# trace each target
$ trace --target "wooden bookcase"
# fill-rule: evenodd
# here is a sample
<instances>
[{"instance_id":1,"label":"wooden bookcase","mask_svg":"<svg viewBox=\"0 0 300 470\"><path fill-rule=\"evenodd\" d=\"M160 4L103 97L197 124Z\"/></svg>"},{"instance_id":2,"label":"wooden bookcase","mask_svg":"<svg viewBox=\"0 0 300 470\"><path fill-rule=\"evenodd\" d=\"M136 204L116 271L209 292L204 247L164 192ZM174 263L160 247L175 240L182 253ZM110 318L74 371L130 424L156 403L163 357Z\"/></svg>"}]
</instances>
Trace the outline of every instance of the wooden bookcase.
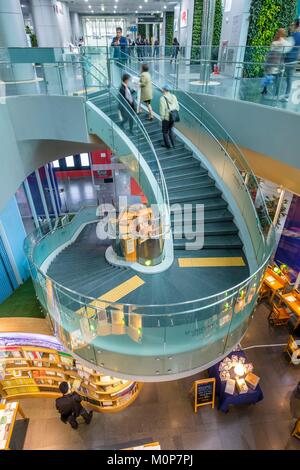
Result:
<instances>
[{"instance_id":1,"label":"wooden bookcase","mask_svg":"<svg viewBox=\"0 0 300 470\"><path fill-rule=\"evenodd\" d=\"M0 348L0 395L8 401L13 401L29 397L50 397L56 398L60 396L59 387L60 382L67 381L75 392L80 394L87 405L100 412L117 412L131 404L139 394L142 384L104 375L83 365L67 353L42 347L26 346L6 346Z\"/></svg>"}]
</instances>

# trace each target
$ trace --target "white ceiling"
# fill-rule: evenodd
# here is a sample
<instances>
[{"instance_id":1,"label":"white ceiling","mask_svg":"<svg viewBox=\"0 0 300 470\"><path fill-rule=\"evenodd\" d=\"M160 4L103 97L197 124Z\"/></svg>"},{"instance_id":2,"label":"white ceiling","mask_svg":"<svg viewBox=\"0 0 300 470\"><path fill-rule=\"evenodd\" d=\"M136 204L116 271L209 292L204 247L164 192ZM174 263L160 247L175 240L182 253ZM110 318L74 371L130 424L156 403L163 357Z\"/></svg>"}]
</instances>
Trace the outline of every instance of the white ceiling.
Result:
<instances>
[{"instance_id":1,"label":"white ceiling","mask_svg":"<svg viewBox=\"0 0 300 470\"><path fill-rule=\"evenodd\" d=\"M88 0L87 2L84 0L69 0L65 3L69 3L70 11L85 14L91 14L92 9L95 14L102 14L114 13L118 14L123 13L134 13L137 11L140 16L146 13L152 13L161 12L169 10L173 10L174 6L177 2L164 0ZM104 7L104 11L100 10L103 5ZM115 4L118 8L113 8Z\"/></svg>"}]
</instances>

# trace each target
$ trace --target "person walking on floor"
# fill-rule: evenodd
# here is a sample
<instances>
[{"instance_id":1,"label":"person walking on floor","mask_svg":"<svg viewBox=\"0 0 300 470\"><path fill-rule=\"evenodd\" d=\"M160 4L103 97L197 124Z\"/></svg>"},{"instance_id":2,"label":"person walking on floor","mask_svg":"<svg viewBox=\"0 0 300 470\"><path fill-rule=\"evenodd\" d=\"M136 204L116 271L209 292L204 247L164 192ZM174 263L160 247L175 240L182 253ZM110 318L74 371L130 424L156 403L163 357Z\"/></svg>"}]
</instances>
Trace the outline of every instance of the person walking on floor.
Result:
<instances>
[{"instance_id":1,"label":"person walking on floor","mask_svg":"<svg viewBox=\"0 0 300 470\"><path fill-rule=\"evenodd\" d=\"M67 382L60 382L59 389L62 394L62 397L56 399L56 408L60 414L62 420L65 424L69 423L73 429L78 429L77 417L82 416L86 424L90 423L92 419L93 413L92 411L88 412L81 404L82 398L78 393L74 392L69 393L69 386Z\"/></svg>"},{"instance_id":2,"label":"person walking on floor","mask_svg":"<svg viewBox=\"0 0 300 470\"><path fill-rule=\"evenodd\" d=\"M122 122L120 126L123 130L127 121L129 124L129 131L132 136L133 134L133 118L132 113L135 112L135 102L133 97L132 92L129 87L130 75L125 73L122 77L122 82L119 90L120 94L124 99L120 102L119 106L119 110L122 118Z\"/></svg>"},{"instance_id":3,"label":"person walking on floor","mask_svg":"<svg viewBox=\"0 0 300 470\"><path fill-rule=\"evenodd\" d=\"M300 50L300 20L299 18L295 20L290 29L290 34L288 38L292 45L293 45L292 49L285 54L284 62L285 62L286 87L285 94L279 100L288 102L290 94L292 87L293 76L295 75L296 67L298 62Z\"/></svg>"},{"instance_id":4,"label":"person walking on floor","mask_svg":"<svg viewBox=\"0 0 300 470\"><path fill-rule=\"evenodd\" d=\"M172 65L173 60L174 60L176 64L176 62L179 51L180 45L177 39L178 38L174 38L172 44L172 53L170 62Z\"/></svg>"},{"instance_id":5,"label":"person walking on floor","mask_svg":"<svg viewBox=\"0 0 300 470\"><path fill-rule=\"evenodd\" d=\"M167 84L165 84L162 89L163 95L160 99L160 115L162 122L163 143L162 146L168 148L175 147L175 139L173 131L174 124L174 120L172 118L172 111L179 111L179 105L176 96L171 93L171 87Z\"/></svg>"},{"instance_id":6,"label":"person walking on floor","mask_svg":"<svg viewBox=\"0 0 300 470\"><path fill-rule=\"evenodd\" d=\"M148 118L148 120L153 120L153 113L151 105L151 101L153 97L153 92L152 85L151 76L149 72L149 66L146 64L142 64L141 71L140 81L141 93L140 103L143 101L146 105L149 113ZM140 104L139 113L141 112L141 104Z\"/></svg>"},{"instance_id":7,"label":"person walking on floor","mask_svg":"<svg viewBox=\"0 0 300 470\"><path fill-rule=\"evenodd\" d=\"M124 65L126 63L128 56L128 44L127 40L122 34L122 28L117 26L116 31L116 35L113 39L111 45L114 49L114 53L113 56L116 61L116 64L120 66Z\"/></svg>"},{"instance_id":8,"label":"person walking on floor","mask_svg":"<svg viewBox=\"0 0 300 470\"><path fill-rule=\"evenodd\" d=\"M284 54L289 53L293 46L290 41L287 40L286 35L286 31L284 28L280 28L276 34L273 42L272 43L270 51L267 56L265 67L265 77L263 81L263 88L261 92L262 96L268 94L268 86L274 83L274 94L273 98L277 98L280 91L281 80L283 68Z\"/></svg>"},{"instance_id":9,"label":"person walking on floor","mask_svg":"<svg viewBox=\"0 0 300 470\"><path fill-rule=\"evenodd\" d=\"M157 38L154 42L154 48L153 57L159 58L159 41Z\"/></svg>"}]
</instances>

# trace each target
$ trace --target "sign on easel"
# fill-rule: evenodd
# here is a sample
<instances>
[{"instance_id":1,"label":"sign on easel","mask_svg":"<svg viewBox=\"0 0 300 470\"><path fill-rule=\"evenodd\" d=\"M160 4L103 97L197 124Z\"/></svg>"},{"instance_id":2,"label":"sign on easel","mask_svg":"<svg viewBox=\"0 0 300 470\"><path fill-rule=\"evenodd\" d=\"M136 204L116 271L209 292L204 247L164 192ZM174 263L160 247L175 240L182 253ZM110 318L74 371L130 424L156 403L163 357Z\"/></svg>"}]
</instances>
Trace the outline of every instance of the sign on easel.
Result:
<instances>
[{"instance_id":1,"label":"sign on easel","mask_svg":"<svg viewBox=\"0 0 300 470\"><path fill-rule=\"evenodd\" d=\"M215 396L216 378L209 378L207 379L202 379L194 382L194 412L197 413L199 407L207 405L211 405L212 408L214 408L215 402Z\"/></svg>"}]
</instances>

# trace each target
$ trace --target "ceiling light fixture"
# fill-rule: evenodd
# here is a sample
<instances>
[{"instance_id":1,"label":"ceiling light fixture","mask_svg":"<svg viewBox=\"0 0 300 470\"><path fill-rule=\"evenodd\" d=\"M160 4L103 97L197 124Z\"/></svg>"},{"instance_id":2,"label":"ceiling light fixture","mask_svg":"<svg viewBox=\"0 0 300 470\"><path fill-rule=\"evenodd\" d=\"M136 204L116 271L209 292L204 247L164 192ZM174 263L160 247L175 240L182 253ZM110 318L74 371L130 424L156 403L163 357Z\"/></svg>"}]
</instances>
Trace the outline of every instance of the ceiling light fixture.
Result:
<instances>
[{"instance_id":1,"label":"ceiling light fixture","mask_svg":"<svg viewBox=\"0 0 300 470\"><path fill-rule=\"evenodd\" d=\"M93 8L90 6L92 5L87 6L89 7L89 9Z\"/></svg>"},{"instance_id":2,"label":"ceiling light fixture","mask_svg":"<svg viewBox=\"0 0 300 470\"><path fill-rule=\"evenodd\" d=\"M141 6L140 4L139 9L142 9L142 5Z\"/></svg>"},{"instance_id":3,"label":"ceiling light fixture","mask_svg":"<svg viewBox=\"0 0 300 470\"><path fill-rule=\"evenodd\" d=\"M103 5L101 8L101 11L104 11L105 9Z\"/></svg>"},{"instance_id":4,"label":"ceiling light fixture","mask_svg":"<svg viewBox=\"0 0 300 470\"><path fill-rule=\"evenodd\" d=\"M165 4L163 8L166 9L167 7Z\"/></svg>"}]
</instances>

